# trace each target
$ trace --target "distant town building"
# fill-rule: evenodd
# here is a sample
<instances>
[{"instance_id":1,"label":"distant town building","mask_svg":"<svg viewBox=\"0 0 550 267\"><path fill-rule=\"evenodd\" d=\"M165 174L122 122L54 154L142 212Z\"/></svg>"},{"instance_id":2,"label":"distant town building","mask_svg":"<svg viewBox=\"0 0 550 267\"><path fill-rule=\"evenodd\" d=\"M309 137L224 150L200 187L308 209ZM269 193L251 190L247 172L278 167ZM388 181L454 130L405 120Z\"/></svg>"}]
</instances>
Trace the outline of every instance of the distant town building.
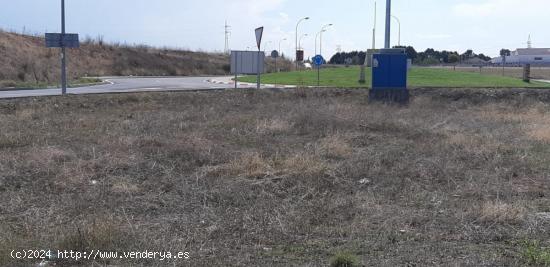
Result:
<instances>
[{"instance_id":1,"label":"distant town building","mask_svg":"<svg viewBox=\"0 0 550 267\"><path fill-rule=\"evenodd\" d=\"M550 65L550 48L519 48L511 53L510 56L493 58L491 62L494 64L519 65L527 64L536 65Z\"/></svg>"}]
</instances>

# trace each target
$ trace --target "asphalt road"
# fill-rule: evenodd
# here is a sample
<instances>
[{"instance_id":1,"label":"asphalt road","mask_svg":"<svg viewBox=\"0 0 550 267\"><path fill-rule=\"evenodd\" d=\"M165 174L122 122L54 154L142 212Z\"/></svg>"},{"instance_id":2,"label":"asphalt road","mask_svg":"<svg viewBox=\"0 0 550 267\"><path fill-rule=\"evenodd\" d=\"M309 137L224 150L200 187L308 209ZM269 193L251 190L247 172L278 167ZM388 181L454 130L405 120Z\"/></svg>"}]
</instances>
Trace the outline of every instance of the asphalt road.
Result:
<instances>
[{"instance_id":1,"label":"asphalt road","mask_svg":"<svg viewBox=\"0 0 550 267\"><path fill-rule=\"evenodd\" d=\"M110 93L142 92L159 91L178 91L207 90L215 90L229 88L234 88L234 84L231 84L231 77L139 77L104 77L103 79L107 84L98 85L86 87L70 88L67 89L68 94L87 94ZM0 98L13 98L39 96L50 96L61 95L61 88L54 89L15 90L4 91L0 91ZM244 84L240 84L239 88L250 88L252 85Z\"/></svg>"}]
</instances>

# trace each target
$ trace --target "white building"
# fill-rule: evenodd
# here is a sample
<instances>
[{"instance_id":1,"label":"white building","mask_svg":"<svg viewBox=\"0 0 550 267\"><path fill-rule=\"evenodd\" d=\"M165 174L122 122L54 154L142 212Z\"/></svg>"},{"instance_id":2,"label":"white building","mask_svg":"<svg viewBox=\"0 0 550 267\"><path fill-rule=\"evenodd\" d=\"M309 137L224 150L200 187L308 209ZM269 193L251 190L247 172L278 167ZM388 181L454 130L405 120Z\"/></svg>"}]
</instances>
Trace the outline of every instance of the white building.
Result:
<instances>
[{"instance_id":1,"label":"white building","mask_svg":"<svg viewBox=\"0 0 550 267\"><path fill-rule=\"evenodd\" d=\"M550 65L550 48L519 48L512 52L510 56L506 56L505 62L504 63L508 65L521 65L525 64L538 65ZM494 64L503 64L503 57L497 57L493 58L491 62Z\"/></svg>"}]
</instances>

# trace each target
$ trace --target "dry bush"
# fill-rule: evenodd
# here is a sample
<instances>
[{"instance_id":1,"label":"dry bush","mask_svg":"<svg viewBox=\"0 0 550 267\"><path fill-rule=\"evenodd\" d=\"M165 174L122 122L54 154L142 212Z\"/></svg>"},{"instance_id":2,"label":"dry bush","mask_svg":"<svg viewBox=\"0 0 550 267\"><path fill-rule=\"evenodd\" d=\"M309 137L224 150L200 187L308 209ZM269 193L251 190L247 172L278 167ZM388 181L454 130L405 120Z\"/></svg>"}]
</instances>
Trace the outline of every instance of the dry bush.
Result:
<instances>
[{"instance_id":1,"label":"dry bush","mask_svg":"<svg viewBox=\"0 0 550 267\"><path fill-rule=\"evenodd\" d=\"M483 204L479 212L479 217L482 222L489 223L503 223L516 224L522 222L526 218L527 214L527 209L520 203L516 203L510 204L499 201L488 201Z\"/></svg>"},{"instance_id":2,"label":"dry bush","mask_svg":"<svg viewBox=\"0 0 550 267\"><path fill-rule=\"evenodd\" d=\"M245 154L235 159L228 163L221 166L216 166L213 170L209 171L208 175L215 176L221 176L229 178L235 178L239 177L253 179L258 179L268 177L274 174L273 162L269 159L264 158L258 153L245 153Z\"/></svg>"},{"instance_id":3,"label":"dry bush","mask_svg":"<svg viewBox=\"0 0 550 267\"><path fill-rule=\"evenodd\" d=\"M326 156L330 158L344 158L351 155L353 151L351 146L348 142L345 137L339 134L335 134L328 137L321 139L319 143L319 153Z\"/></svg>"},{"instance_id":4,"label":"dry bush","mask_svg":"<svg viewBox=\"0 0 550 267\"><path fill-rule=\"evenodd\" d=\"M533 125L533 129L529 131L529 136L530 136L536 140L541 141L546 143L550 143L550 126L546 125Z\"/></svg>"},{"instance_id":5,"label":"dry bush","mask_svg":"<svg viewBox=\"0 0 550 267\"><path fill-rule=\"evenodd\" d=\"M256 124L256 132L259 134L269 134L282 133L287 131L291 129L292 125L286 120L279 118L270 118L272 119L267 119L259 120Z\"/></svg>"},{"instance_id":6,"label":"dry bush","mask_svg":"<svg viewBox=\"0 0 550 267\"><path fill-rule=\"evenodd\" d=\"M283 173L287 175L301 177L299 176L312 177L319 177L323 176L326 172L330 170L331 166L329 164L318 157L305 153L300 153L287 158L282 161L281 170L282 168Z\"/></svg>"}]
</instances>

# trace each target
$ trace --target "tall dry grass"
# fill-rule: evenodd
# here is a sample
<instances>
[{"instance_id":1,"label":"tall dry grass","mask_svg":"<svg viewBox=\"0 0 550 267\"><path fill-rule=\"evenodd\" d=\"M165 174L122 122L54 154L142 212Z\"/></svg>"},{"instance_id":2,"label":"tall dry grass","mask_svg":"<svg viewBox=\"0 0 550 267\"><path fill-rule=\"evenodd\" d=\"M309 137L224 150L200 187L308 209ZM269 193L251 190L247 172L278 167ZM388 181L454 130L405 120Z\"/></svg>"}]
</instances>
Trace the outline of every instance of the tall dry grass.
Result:
<instances>
[{"instance_id":1,"label":"tall dry grass","mask_svg":"<svg viewBox=\"0 0 550 267\"><path fill-rule=\"evenodd\" d=\"M185 261L149 261L129 260L58 262L61 266L83 265L150 266L325 266L337 251L349 251L365 266L454 266L525 266L519 244L525 240L547 240L549 222L538 214L548 212L548 174L550 143L531 134L532 130L546 123L550 101L545 91L527 90L416 90L408 107L369 103L366 90L307 90L276 91L236 91L189 93L151 93L35 98L0 101L0 233L0 265L13 266L19 264L36 265L37 261L13 261L5 251L24 248L189 251L192 259Z\"/></svg>"}]
</instances>

